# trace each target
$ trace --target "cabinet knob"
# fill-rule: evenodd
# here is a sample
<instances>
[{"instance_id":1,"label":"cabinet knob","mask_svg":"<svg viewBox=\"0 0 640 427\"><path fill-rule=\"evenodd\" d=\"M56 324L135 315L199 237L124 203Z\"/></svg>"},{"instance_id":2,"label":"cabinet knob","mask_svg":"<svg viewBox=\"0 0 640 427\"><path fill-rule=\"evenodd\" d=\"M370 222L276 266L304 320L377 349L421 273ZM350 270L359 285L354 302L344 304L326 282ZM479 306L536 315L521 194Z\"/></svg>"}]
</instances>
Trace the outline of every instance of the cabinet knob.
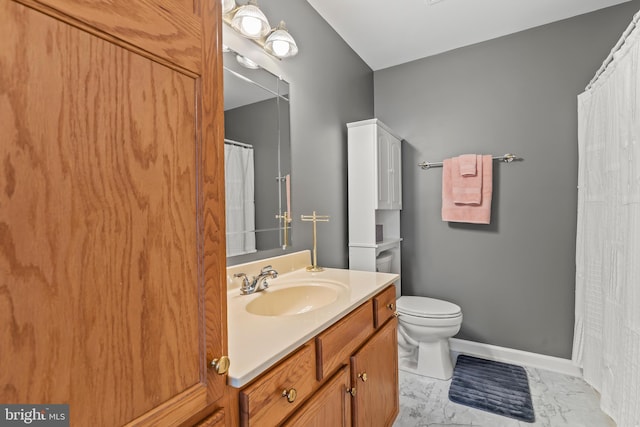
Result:
<instances>
[{"instance_id":1,"label":"cabinet knob","mask_svg":"<svg viewBox=\"0 0 640 427\"><path fill-rule=\"evenodd\" d=\"M389 303L388 305L387 303L387 308L392 311L394 311L395 308L395 304L393 303Z\"/></svg>"},{"instance_id":2,"label":"cabinet knob","mask_svg":"<svg viewBox=\"0 0 640 427\"><path fill-rule=\"evenodd\" d=\"M354 387L350 388L348 388L346 389L346 393L351 395L352 396L356 396L356 388Z\"/></svg>"},{"instance_id":3,"label":"cabinet knob","mask_svg":"<svg viewBox=\"0 0 640 427\"><path fill-rule=\"evenodd\" d=\"M357 377L361 379L364 382L366 382L368 379L367 373L365 372L357 374Z\"/></svg>"},{"instance_id":4,"label":"cabinet knob","mask_svg":"<svg viewBox=\"0 0 640 427\"><path fill-rule=\"evenodd\" d=\"M285 397L289 403L293 403L295 400L297 396L297 392L296 389L292 388L289 390L283 390L282 395L282 397Z\"/></svg>"},{"instance_id":5,"label":"cabinet knob","mask_svg":"<svg viewBox=\"0 0 640 427\"><path fill-rule=\"evenodd\" d=\"M230 359L226 356L222 356L218 359L219 358L213 359L210 363L210 367L214 369L215 370L217 374L222 375L227 373L230 365Z\"/></svg>"}]
</instances>

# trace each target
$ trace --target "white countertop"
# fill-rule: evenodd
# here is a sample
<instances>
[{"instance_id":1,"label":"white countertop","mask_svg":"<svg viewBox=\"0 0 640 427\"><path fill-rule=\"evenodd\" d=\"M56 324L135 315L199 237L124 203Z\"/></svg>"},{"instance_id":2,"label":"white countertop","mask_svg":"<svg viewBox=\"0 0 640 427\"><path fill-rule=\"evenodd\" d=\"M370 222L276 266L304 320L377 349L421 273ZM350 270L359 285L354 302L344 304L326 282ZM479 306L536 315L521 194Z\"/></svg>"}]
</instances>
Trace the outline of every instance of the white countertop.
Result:
<instances>
[{"instance_id":1,"label":"white countertop","mask_svg":"<svg viewBox=\"0 0 640 427\"><path fill-rule=\"evenodd\" d=\"M341 269L326 269L322 272L312 273L303 268L282 274L276 279L268 280L270 289L249 295L241 295L237 287L230 287L228 294L228 334L229 356L231 363L228 373L228 382L232 387L240 388L258 376L268 368L299 347L399 278L397 274L380 273ZM245 310L246 305L264 293L273 292L292 283L309 281L311 280L339 282L347 287L336 301L315 310L302 314L279 316L266 316L252 314Z\"/></svg>"}]
</instances>

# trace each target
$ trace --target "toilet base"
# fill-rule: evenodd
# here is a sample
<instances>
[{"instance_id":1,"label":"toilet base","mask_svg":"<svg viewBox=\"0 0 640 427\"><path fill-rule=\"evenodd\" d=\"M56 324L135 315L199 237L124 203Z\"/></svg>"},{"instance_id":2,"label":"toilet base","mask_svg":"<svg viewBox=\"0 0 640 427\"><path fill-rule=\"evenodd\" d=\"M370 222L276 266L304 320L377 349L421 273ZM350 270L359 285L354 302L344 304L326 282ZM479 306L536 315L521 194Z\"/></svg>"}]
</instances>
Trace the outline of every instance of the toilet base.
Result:
<instances>
[{"instance_id":1,"label":"toilet base","mask_svg":"<svg viewBox=\"0 0 640 427\"><path fill-rule=\"evenodd\" d=\"M408 372L427 377L443 380L449 380L453 374L453 367L449 347L448 339L432 342L419 342L418 357L404 357L399 359L399 369Z\"/></svg>"}]
</instances>

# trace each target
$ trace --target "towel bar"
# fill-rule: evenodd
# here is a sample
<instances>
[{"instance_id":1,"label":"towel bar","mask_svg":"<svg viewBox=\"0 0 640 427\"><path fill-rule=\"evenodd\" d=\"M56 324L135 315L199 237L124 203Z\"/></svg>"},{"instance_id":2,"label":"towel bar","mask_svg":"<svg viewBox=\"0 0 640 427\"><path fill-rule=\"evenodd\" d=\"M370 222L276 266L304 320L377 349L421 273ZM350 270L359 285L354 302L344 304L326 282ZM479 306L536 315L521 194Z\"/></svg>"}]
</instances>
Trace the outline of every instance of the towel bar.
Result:
<instances>
[{"instance_id":1,"label":"towel bar","mask_svg":"<svg viewBox=\"0 0 640 427\"><path fill-rule=\"evenodd\" d=\"M511 163L513 161L519 161L524 159L516 155L508 153L501 156L495 156L491 159L507 163ZM443 166L443 162L429 162L423 161L417 165L423 169L427 169L441 167Z\"/></svg>"}]
</instances>

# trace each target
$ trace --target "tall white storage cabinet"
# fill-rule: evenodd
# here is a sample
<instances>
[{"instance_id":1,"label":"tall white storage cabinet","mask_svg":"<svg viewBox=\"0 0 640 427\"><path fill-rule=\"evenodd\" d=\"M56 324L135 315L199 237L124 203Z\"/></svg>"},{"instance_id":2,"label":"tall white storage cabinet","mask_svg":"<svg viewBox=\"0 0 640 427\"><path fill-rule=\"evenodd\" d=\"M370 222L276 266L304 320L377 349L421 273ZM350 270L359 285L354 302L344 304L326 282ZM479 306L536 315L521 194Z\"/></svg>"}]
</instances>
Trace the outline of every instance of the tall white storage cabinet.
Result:
<instances>
[{"instance_id":1,"label":"tall white storage cabinet","mask_svg":"<svg viewBox=\"0 0 640 427\"><path fill-rule=\"evenodd\" d=\"M371 119L347 124L348 130L348 179L349 241L349 268L355 270L376 271L376 258L383 251L392 252L391 272L400 274L401 266L400 211L402 207L402 179L401 138L396 135L378 119ZM383 240L376 243L376 225L382 225ZM401 292L400 280L396 284L397 297Z\"/></svg>"}]
</instances>

